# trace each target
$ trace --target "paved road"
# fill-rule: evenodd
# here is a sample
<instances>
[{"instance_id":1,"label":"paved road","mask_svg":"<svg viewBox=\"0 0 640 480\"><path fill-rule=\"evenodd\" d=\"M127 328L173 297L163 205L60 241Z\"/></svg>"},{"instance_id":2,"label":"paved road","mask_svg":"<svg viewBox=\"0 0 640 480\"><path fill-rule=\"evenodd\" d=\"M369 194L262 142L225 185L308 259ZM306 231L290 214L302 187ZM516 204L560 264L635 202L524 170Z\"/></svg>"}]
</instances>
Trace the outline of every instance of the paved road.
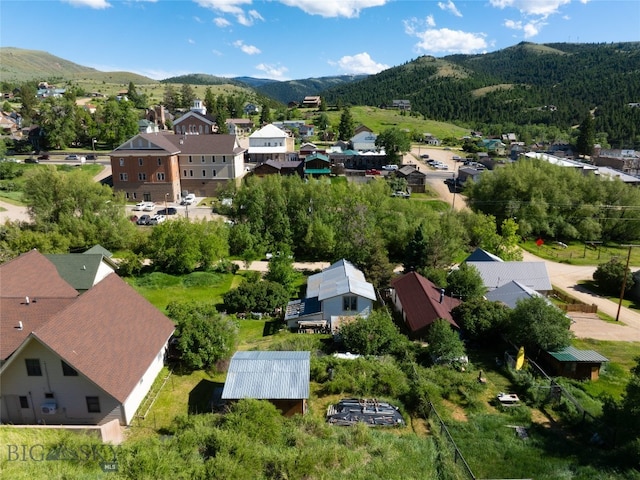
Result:
<instances>
[{"instance_id":1,"label":"paved road","mask_svg":"<svg viewBox=\"0 0 640 480\"><path fill-rule=\"evenodd\" d=\"M599 310L616 319L618 311L618 303L599 296L587 290L578 283L582 281L592 279L596 266L577 266L547 261L523 250L523 261L545 261L552 284L576 298L588 304L596 304ZM571 328L577 337L604 340L627 341L640 341L640 313L622 306L619 317L619 324L614 324L602 321L594 314L571 313L570 315L575 322Z\"/></svg>"}]
</instances>

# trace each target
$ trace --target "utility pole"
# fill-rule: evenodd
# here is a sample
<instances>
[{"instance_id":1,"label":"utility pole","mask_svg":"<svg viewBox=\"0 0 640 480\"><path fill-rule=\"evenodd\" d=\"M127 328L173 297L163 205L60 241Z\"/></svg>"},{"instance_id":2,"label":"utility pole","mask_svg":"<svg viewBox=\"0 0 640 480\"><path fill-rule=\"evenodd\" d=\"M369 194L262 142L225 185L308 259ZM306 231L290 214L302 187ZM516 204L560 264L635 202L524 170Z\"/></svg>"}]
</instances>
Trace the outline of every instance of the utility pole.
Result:
<instances>
[{"instance_id":1,"label":"utility pole","mask_svg":"<svg viewBox=\"0 0 640 480\"><path fill-rule=\"evenodd\" d=\"M640 245L635 245L629 244L631 245L621 245L624 247L628 247L628 254L625 269L622 285L617 313L616 317L616 321L619 321L619 317L625 290L630 261L631 251L632 247L636 247L640 246Z\"/></svg>"}]
</instances>

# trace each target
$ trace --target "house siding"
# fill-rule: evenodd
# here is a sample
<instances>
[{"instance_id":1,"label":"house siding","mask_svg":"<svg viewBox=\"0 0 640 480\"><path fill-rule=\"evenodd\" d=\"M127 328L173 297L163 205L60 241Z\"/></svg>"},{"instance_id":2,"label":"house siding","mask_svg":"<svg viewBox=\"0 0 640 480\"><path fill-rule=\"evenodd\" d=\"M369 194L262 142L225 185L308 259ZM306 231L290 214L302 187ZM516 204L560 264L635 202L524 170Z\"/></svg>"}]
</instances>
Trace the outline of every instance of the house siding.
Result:
<instances>
[{"instance_id":1,"label":"house siding","mask_svg":"<svg viewBox=\"0 0 640 480\"><path fill-rule=\"evenodd\" d=\"M150 155L142 152L131 154L114 152L111 156L111 162L114 191L122 191L126 194L129 201L146 201L163 202L165 198L165 193L169 193L170 199L178 199L180 191L180 180L177 155ZM139 180L139 174L144 174L145 180ZM159 180L159 174L164 175L164 180ZM126 180L121 179L121 174L126 175ZM120 166L120 159L124 160L124 164ZM139 164L142 158L142 165Z\"/></svg>"},{"instance_id":2,"label":"house siding","mask_svg":"<svg viewBox=\"0 0 640 480\"><path fill-rule=\"evenodd\" d=\"M24 424L100 424L115 417L120 419L119 402L78 372L78 376L63 376L61 358L36 340L31 339L0 375L2 402L1 422L5 423ZM11 396L27 396L30 408L21 409L20 416L15 416L15 409L10 408L7 402L12 401ZM42 376L28 376L26 373L25 358L36 358L40 360ZM87 412L86 396L98 396L100 404L100 413L91 413ZM41 405L53 401L57 404L57 414L41 414ZM53 399L46 398L44 393L53 393Z\"/></svg>"},{"instance_id":3,"label":"house siding","mask_svg":"<svg viewBox=\"0 0 640 480\"><path fill-rule=\"evenodd\" d=\"M368 316L372 309L373 303L371 300L357 295L357 311L347 311L343 310L343 296L355 296L352 294L347 294L323 300L322 304L323 306L323 317L328 320L333 316L361 316L365 317Z\"/></svg>"},{"instance_id":4,"label":"house siding","mask_svg":"<svg viewBox=\"0 0 640 480\"><path fill-rule=\"evenodd\" d=\"M149 367L137 385L122 405L122 417L121 424L123 420L125 425L129 425L132 421L140 405L149 391L152 385L159 373L162 369L164 364L164 359L167 346L165 345L158 353Z\"/></svg>"}]
</instances>

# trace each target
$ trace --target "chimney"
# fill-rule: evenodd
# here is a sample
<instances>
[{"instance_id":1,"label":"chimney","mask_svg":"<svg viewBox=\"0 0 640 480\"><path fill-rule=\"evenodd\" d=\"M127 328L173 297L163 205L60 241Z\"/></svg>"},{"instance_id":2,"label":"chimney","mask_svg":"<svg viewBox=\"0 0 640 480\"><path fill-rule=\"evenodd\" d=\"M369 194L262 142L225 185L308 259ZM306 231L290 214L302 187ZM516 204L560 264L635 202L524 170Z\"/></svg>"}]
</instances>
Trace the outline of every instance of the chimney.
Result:
<instances>
[{"instance_id":1,"label":"chimney","mask_svg":"<svg viewBox=\"0 0 640 480\"><path fill-rule=\"evenodd\" d=\"M443 303L445 290L446 289L442 288L440 290L440 298L439 303Z\"/></svg>"},{"instance_id":2,"label":"chimney","mask_svg":"<svg viewBox=\"0 0 640 480\"><path fill-rule=\"evenodd\" d=\"M25 304L28 305L30 304L30 300L28 296L26 296L25 299Z\"/></svg>"}]
</instances>

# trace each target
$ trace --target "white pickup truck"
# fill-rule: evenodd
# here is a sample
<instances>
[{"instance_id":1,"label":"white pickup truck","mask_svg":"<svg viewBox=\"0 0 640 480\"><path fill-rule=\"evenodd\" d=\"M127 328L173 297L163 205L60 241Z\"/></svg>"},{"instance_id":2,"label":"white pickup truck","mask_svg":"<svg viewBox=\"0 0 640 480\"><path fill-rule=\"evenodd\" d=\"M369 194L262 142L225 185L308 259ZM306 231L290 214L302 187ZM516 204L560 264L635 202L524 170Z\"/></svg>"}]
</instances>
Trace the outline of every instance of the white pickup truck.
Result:
<instances>
[{"instance_id":1,"label":"white pickup truck","mask_svg":"<svg viewBox=\"0 0 640 480\"><path fill-rule=\"evenodd\" d=\"M382 169L388 171L396 171L399 169L398 165L392 164L388 165L386 165L382 166Z\"/></svg>"}]
</instances>

